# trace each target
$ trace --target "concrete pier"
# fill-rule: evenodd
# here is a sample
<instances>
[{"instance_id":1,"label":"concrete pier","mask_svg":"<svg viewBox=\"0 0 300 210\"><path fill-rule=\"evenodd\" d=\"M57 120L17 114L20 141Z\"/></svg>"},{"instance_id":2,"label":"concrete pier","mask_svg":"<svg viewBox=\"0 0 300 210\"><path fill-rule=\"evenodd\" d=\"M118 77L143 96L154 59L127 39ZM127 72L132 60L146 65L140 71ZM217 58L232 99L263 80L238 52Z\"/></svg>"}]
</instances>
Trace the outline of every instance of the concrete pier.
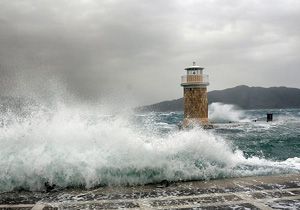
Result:
<instances>
[{"instance_id":1,"label":"concrete pier","mask_svg":"<svg viewBox=\"0 0 300 210\"><path fill-rule=\"evenodd\" d=\"M293 174L289 175L249 177L225 179L221 180L184 182L171 183L167 185L153 185L130 187L106 187L90 190L71 189L67 190L59 190L46 193L40 192L17 192L0 193L0 210L8 210L12 209L25 210L31 209L36 210L76 209L260 209L264 210L271 209L300 209L300 174Z\"/></svg>"}]
</instances>

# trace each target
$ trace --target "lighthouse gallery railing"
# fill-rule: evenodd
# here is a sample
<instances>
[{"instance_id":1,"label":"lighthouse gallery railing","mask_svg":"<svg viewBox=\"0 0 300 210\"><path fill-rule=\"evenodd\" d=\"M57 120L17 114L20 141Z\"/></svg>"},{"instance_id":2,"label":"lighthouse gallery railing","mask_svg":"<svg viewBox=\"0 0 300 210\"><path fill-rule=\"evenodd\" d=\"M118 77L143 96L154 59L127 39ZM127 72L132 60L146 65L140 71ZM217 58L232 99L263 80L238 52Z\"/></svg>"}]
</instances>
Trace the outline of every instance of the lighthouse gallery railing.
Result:
<instances>
[{"instance_id":1,"label":"lighthouse gallery railing","mask_svg":"<svg viewBox=\"0 0 300 210\"><path fill-rule=\"evenodd\" d=\"M197 84L208 85L209 83L209 79L208 75L201 74L203 75L185 75L181 77L181 83L182 85Z\"/></svg>"}]
</instances>

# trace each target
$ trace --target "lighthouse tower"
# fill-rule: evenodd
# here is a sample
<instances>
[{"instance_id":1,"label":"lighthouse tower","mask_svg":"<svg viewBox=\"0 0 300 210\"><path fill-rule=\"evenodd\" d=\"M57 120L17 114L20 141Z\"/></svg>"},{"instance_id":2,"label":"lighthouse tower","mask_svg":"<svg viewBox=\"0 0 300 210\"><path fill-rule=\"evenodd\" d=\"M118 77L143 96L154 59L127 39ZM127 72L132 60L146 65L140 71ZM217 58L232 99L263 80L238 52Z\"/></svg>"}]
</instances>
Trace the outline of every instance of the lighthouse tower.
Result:
<instances>
[{"instance_id":1,"label":"lighthouse tower","mask_svg":"<svg viewBox=\"0 0 300 210\"><path fill-rule=\"evenodd\" d=\"M199 66L198 67L194 61L193 65L186 68L185 69L187 73L186 75L182 76L181 86L183 86L184 90L184 117L183 126L188 127L192 126L196 124L205 127L211 127L208 120L208 106L207 87L209 84L208 75L203 74L203 68Z\"/></svg>"}]
</instances>

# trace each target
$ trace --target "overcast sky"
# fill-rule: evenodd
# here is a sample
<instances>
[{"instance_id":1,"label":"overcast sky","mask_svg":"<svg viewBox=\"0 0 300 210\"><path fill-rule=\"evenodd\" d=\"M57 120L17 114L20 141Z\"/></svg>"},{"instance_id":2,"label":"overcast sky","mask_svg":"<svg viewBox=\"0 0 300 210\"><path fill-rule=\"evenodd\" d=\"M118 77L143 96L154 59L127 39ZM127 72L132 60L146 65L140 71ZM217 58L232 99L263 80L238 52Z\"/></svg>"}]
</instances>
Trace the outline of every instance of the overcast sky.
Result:
<instances>
[{"instance_id":1,"label":"overcast sky","mask_svg":"<svg viewBox=\"0 0 300 210\"><path fill-rule=\"evenodd\" d=\"M68 92L85 100L106 98L121 95L124 99L133 100L138 104L147 104L182 97L182 89L180 85L180 77L185 73L184 68L196 61L198 65L205 67L205 71L210 77L209 90L222 89L244 84L251 86L279 86L300 87L300 0L146 0L7 0L0 0L0 95L54 94L50 91L65 88Z\"/></svg>"}]
</instances>

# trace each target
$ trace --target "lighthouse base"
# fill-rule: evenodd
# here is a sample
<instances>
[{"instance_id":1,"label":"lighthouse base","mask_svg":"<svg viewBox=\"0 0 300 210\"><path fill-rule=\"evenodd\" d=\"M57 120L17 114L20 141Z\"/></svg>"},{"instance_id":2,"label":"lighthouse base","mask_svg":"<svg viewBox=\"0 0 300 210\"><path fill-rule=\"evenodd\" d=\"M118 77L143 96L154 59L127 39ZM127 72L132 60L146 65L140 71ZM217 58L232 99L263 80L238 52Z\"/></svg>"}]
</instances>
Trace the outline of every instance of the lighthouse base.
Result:
<instances>
[{"instance_id":1,"label":"lighthouse base","mask_svg":"<svg viewBox=\"0 0 300 210\"><path fill-rule=\"evenodd\" d=\"M214 129L213 124L210 123L208 119L209 118L185 118L183 121L182 125L182 129L189 129L197 127L200 127L204 129Z\"/></svg>"}]
</instances>

